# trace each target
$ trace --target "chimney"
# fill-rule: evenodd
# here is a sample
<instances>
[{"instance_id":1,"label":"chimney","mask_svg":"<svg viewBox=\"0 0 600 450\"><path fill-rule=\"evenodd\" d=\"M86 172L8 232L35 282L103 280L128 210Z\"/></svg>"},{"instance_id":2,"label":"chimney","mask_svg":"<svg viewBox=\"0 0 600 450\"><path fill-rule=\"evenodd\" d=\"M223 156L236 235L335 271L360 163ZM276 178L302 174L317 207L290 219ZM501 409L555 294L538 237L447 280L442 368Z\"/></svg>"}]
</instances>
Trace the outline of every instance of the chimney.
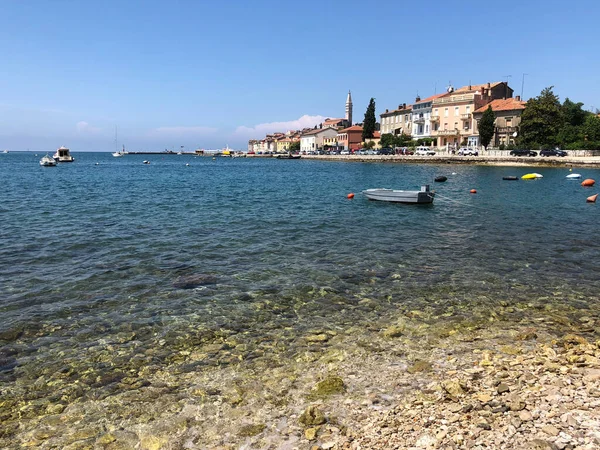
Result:
<instances>
[{"instance_id":1,"label":"chimney","mask_svg":"<svg viewBox=\"0 0 600 450\"><path fill-rule=\"evenodd\" d=\"M517 95L516 98L517 101L521 101L521 99L520 95Z\"/></svg>"},{"instance_id":2,"label":"chimney","mask_svg":"<svg viewBox=\"0 0 600 450\"><path fill-rule=\"evenodd\" d=\"M385 113L388 113L389 110L387 109L386 108Z\"/></svg>"},{"instance_id":3,"label":"chimney","mask_svg":"<svg viewBox=\"0 0 600 450\"><path fill-rule=\"evenodd\" d=\"M418 96L416 97L415 102L419 102L421 100L420 96L416 95Z\"/></svg>"},{"instance_id":4,"label":"chimney","mask_svg":"<svg viewBox=\"0 0 600 450\"><path fill-rule=\"evenodd\" d=\"M406 109L406 103L403 103L403 109Z\"/></svg>"},{"instance_id":5,"label":"chimney","mask_svg":"<svg viewBox=\"0 0 600 450\"><path fill-rule=\"evenodd\" d=\"M487 88L490 88L491 87L491 83L489 81L487 84Z\"/></svg>"}]
</instances>

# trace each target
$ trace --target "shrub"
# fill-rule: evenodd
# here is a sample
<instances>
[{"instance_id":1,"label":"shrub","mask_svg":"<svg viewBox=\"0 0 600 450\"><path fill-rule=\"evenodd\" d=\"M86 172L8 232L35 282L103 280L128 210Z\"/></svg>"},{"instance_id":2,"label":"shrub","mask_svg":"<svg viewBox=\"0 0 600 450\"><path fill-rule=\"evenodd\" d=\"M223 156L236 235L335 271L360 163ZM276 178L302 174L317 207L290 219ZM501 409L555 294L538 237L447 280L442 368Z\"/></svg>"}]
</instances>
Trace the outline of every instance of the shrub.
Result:
<instances>
[{"instance_id":1,"label":"shrub","mask_svg":"<svg viewBox=\"0 0 600 450\"><path fill-rule=\"evenodd\" d=\"M499 146L499 150L505 150L505 144L500 144Z\"/></svg>"}]
</instances>

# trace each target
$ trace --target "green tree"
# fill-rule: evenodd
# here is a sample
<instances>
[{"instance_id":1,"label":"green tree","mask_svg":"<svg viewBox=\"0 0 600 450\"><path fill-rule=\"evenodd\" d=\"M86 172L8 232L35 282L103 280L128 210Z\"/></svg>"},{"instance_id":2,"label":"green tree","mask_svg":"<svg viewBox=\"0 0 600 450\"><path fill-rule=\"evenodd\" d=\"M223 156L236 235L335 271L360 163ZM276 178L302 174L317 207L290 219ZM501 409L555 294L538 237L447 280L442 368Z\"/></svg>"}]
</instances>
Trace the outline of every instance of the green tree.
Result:
<instances>
[{"instance_id":1,"label":"green tree","mask_svg":"<svg viewBox=\"0 0 600 450\"><path fill-rule=\"evenodd\" d=\"M388 133L381 135L380 144L382 148L390 148L395 146L396 137L392 134Z\"/></svg>"},{"instance_id":2,"label":"green tree","mask_svg":"<svg viewBox=\"0 0 600 450\"><path fill-rule=\"evenodd\" d=\"M373 149L375 146L376 145L374 141L369 141L364 144L363 148L369 149Z\"/></svg>"},{"instance_id":3,"label":"green tree","mask_svg":"<svg viewBox=\"0 0 600 450\"><path fill-rule=\"evenodd\" d=\"M542 90L539 96L528 100L526 107L521 116L519 144L529 148L538 147L550 147L555 146L558 142L558 133L563 123L559 98L552 92L553 86Z\"/></svg>"},{"instance_id":4,"label":"green tree","mask_svg":"<svg viewBox=\"0 0 600 450\"><path fill-rule=\"evenodd\" d=\"M290 144L288 150L291 151L299 151L300 149L300 141L295 141Z\"/></svg>"},{"instance_id":5,"label":"green tree","mask_svg":"<svg viewBox=\"0 0 600 450\"><path fill-rule=\"evenodd\" d=\"M491 141L495 131L495 116L493 111L490 104L483 114L479 122L479 127L478 125L480 140L483 146L486 150Z\"/></svg>"},{"instance_id":6,"label":"green tree","mask_svg":"<svg viewBox=\"0 0 600 450\"><path fill-rule=\"evenodd\" d=\"M364 118L362 136L362 140L364 141L367 139L373 138L376 127L375 104L374 98L371 98L368 106L365 113Z\"/></svg>"},{"instance_id":7,"label":"green tree","mask_svg":"<svg viewBox=\"0 0 600 450\"><path fill-rule=\"evenodd\" d=\"M588 141L596 142L600 142L600 117L593 115L588 115L586 118L582 128L583 130L584 138Z\"/></svg>"}]
</instances>

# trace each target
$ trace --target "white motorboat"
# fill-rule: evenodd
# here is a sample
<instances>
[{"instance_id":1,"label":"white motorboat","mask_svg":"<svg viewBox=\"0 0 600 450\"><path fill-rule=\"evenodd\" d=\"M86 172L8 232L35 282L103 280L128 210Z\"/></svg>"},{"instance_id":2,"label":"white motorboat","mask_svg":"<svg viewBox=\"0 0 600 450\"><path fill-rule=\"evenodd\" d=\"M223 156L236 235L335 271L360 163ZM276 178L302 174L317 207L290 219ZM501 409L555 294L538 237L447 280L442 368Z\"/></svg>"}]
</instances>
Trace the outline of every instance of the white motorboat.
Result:
<instances>
[{"instance_id":1,"label":"white motorboat","mask_svg":"<svg viewBox=\"0 0 600 450\"><path fill-rule=\"evenodd\" d=\"M74 158L70 155L70 150L67 148L63 146L59 147L53 156L54 160L58 162L73 162Z\"/></svg>"},{"instance_id":2,"label":"white motorboat","mask_svg":"<svg viewBox=\"0 0 600 450\"><path fill-rule=\"evenodd\" d=\"M435 191L430 190L429 184L422 186L420 191L412 190L396 190L383 188L369 189L361 192L370 200L384 201L391 202L406 203L423 204L432 203L435 195Z\"/></svg>"},{"instance_id":3,"label":"white motorboat","mask_svg":"<svg viewBox=\"0 0 600 450\"><path fill-rule=\"evenodd\" d=\"M565 177L568 179L577 179L581 178L581 174L573 173L574 174L570 174Z\"/></svg>"},{"instance_id":4,"label":"white motorboat","mask_svg":"<svg viewBox=\"0 0 600 450\"><path fill-rule=\"evenodd\" d=\"M9 154L9 150L4 150L3 153L7 154L8 152Z\"/></svg>"},{"instance_id":5,"label":"white motorboat","mask_svg":"<svg viewBox=\"0 0 600 450\"><path fill-rule=\"evenodd\" d=\"M53 167L57 165L57 162L51 157L47 154L39 160L39 163L40 165L46 167Z\"/></svg>"}]
</instances>

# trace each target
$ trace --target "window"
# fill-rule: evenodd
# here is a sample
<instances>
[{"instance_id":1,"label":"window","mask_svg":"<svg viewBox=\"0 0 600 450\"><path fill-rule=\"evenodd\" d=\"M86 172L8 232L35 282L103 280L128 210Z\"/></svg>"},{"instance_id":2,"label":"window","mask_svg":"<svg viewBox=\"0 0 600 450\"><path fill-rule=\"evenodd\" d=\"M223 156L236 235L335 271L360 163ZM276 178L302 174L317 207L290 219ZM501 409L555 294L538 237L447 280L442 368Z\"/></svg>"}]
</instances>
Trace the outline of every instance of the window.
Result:
<instances>
[{"instance_id":1,"label":"window","mask_svg":"<svg viewBox=\"0 0 600 450\"><path fill-rule=\"evenodd\" d=\"M444 123L444 130L447 130L448 128L448 124L446 123Z\"/></svg>"},{"instance_id":2,"label":"window","mask_svg":"<svg viewBox=\"0 0 600 450\"><path fill-rule=\"evenodd\" d=\"M449 116L449 109L446 107L445 109L444 116L447 117Z\"/></svg>"},{"instance_id":3,"label":"window","mask_svg":"<svg viewBox=\"0 0 600 450\"><path fill-rule=\"evenodd\" d=\"M434 131L437 131L439 128L438 124L436 122L434 125Z\"/></svg>"},{"instance_id":4,"label":"window","mask_svg":"<svg viewBox=\"0 0 600 450\"><path fill-rule=\"evenodd\" d=\"M470 114L470 105L467 105L466 108L466 113L469 114Z\"/></svg>"},{"instance_id":5,"label":"window","mask_svg":"<svg viewBox=\"0 0 600 450\"><path fill-rule=\"evenodd\" d=\"M456 118L457 117L459 116L459 108L457 105L454 110L454 114Z\"/></svg>"},{"instance_id":6,"label":"window","mask_svg":"<svg viewBox=\"0 0 600 450\"><path fill-rule=\"evenodd\" d=\"M506 120L506 126L508 127L512 126L512 117L507 117Z\"/></svg>"},{"instance_id":7,"label":"window","mask_svg":"<svg viewBox=\"0 0 600 450\"><path fill-rule=\"evenodd\" d=\"M429 125L426 125L425 128L425 133L429 133Z\"/></svg>"},{"instance_id":8,"label":"window","mask_svg":"<svg viewBox=\"0 0 600 450\"><path fill-rule=\"evenodd\" d=\"M458 129L458 122L455 122L454 125L454 129Z\"/></svg>"},{"instance_id":9,"label":"window","mask_svg":"<svg viewBox=\"0 0 600 450\"><path fill-rule=\"evenodd\" d=\"M439 111L438 112L438 108L435 108L434 112L435 113L433 114L437 116Z\"/></svg>"},{"instance_id":10,"label":"window","mask_svg":"<svg viewBox=\"0 0 600 450\"><path fill-rule=\"evenodd\" d=\"M407 113L405 116L405 122L408 122L409 120L409 116Z\"/></svg>"}]
</instances>

